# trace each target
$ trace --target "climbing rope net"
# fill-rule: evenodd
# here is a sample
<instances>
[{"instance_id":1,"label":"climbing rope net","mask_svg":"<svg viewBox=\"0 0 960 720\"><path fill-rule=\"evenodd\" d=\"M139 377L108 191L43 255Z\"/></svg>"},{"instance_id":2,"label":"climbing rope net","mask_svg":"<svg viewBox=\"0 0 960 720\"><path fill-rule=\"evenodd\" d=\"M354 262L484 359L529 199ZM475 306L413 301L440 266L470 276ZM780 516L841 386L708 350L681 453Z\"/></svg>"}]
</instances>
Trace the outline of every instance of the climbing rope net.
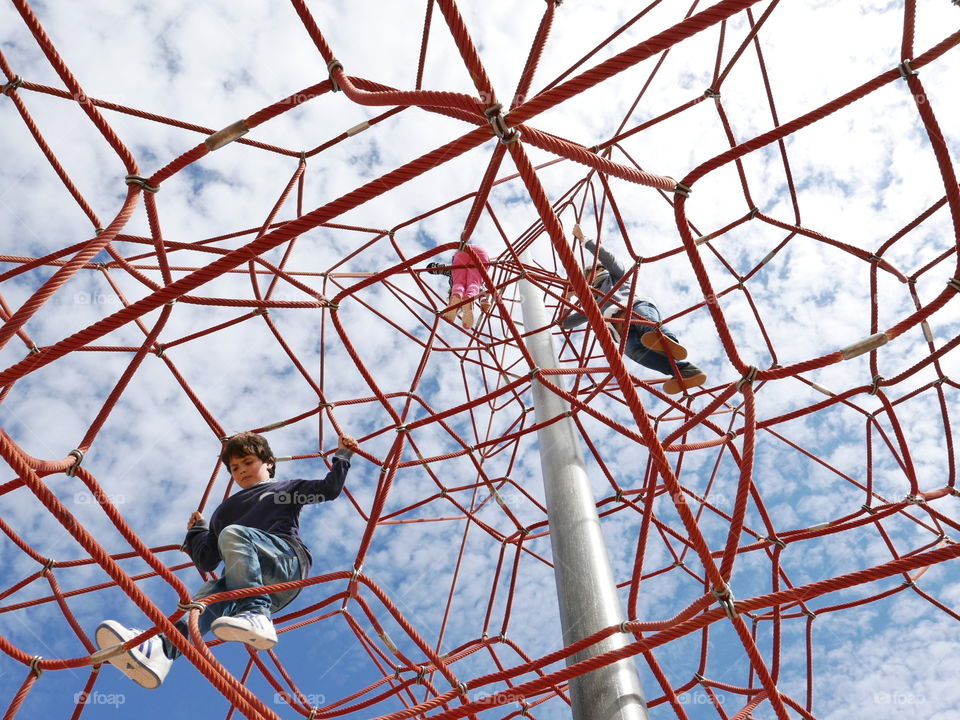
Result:
<instances>
[{"instance_id":1,"label":"climbing rope net","mask_svg":"<svg viewBox=\"0 0 960 720\"><path fill-rule=\"evenodd\" d=\"M209 717L563 717L569 712L569 679L625 657L637 662L653 718L816 718L855 709L930 717L956 704L945 658L956 655L957 593L946 562L959 556L954 419L958 396L960 194L955 173L958 122L947 76L957 59L956 9L947 2L891 9L863 11L859 50L837 55L831 32L848 42L840 5L813 10L762 0L632 6L593 37L578 3L469 9L453 0L419 2L416 33L392 32L387 62L377 66L333 10L291 0L291 31L272 47L303 45L305 64L323 80L270 101L222 130L124 105L70 69L82 59L63 18L12 0L20 22L1 52L6 157L46 158L44 168L5 167L0 348L3 568L0 620L5 717L99 717L106 702L150 718L158 697L103 669L90 635L104 611L156 634L187 613L196 637L162 689L164 707L183 703ZM302 515L303 533L318 559L296 603L275 618L282 642L265 654L196 639L198 573L174 543L189 511L210 511L232 490L217 460L220 441L243 428L267 433L287 478L323 468L343 432L361 443L343 498ZM565 647L560 635L530 389L536 381L566 399L581 440L628 622ZM710 380L688 394L667 396L660 377L623 359L580 269L593 259L568 239L574 222L636 268L630 292L652 294ZM494 262L484 272L493 306L471 330L445 320L446 280L426 274L426 262L445 262L466 240L487 247ZM547 300L559 368L536 368L527 350L517 288L532 282ZM580 650L617 633L627 638L624 649L569 663ZM826 47L814 58L794 29L814 15ZM254 178L275 190L259 204L236 200ZM579 296L588 323L573 332L558 327ZM522 29L525 44L496 47L496 24ZM380 84L402 57L412 61L395 85ZM390 34L390 10L364 20ZM500 75L517 85L506 101Z\"/></svg>"}]
</instances>

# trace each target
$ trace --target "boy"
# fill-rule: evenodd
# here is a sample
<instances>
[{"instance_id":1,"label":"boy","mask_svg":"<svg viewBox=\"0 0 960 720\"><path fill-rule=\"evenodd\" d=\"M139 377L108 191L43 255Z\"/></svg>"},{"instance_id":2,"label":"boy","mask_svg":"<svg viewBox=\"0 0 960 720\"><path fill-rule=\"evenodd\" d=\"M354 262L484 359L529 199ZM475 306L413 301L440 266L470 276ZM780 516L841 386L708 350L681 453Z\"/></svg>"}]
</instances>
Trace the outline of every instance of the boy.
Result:
<instances>
[{"instance_id":1,"label":"boy","mask_svg":"<svg viewBox=\"0 0 960 720\"><path fill-rule=\"evenodd\" d=\"M623 353L636 362L657 372L673 376L674 371L666 354L673 358L680 374L665 381L663 388L667 394L676 394L683 390L703 385L708 377L702 370L692 363L686 362L687 350L672 333L660 324L660 313L656 306L648 300L634 297L632 312L653 323L656 327L631 321L626 329L628 334ZM602 267L596 269L591 277L590 270L586 271L588 281L598 292L600 297L606 296L626 273L618 259L602 247L598 252L598 258ZM619 342L619 333L623 331L623 316L628 314L626 307L629 297L629 283L623 283L601 308L604 317L613 320L608 322L615 339ZM585 240L581 227L577 223L573 228L573 236L590 252L594 252L596 246L594 240ZM586 317L578 313L572 313L563 320L562 325L568 329L586 322Z\"/></svg>"},{"instance_id":2,"label":"boy","mask_svg":"<svg viewBox=\"0 0 960 720\"><path fill-rule=\"evenodd\" d=\"M341 492L357 443L351 436L340 437L331 470L323 480L299 480L273 481L276 460L265 437L249 431L230 437L220 456L239 489L216 508L209 525L198 511L189 517L184 547L199 570L210 573L223 560L224 568L220 578L206 582L191 599L195 601L219 592L299 580L308 577L312 556L299 537L299 516L304 504L334 500ZM299 592L299 588L276 593L241 598L209 605L199 616L200 635L210 630L221 640L243 642L259 650L269 650L278 640L270 615L288 605ZM179 652L172 642L161 634L109 659L110 663L148 690L160 686ZM108 619L97 626L96 641L101 651L124 643L142 632ZM175 625L183 635L190 637L186 616Z\"/></svg>"}]
</instances>

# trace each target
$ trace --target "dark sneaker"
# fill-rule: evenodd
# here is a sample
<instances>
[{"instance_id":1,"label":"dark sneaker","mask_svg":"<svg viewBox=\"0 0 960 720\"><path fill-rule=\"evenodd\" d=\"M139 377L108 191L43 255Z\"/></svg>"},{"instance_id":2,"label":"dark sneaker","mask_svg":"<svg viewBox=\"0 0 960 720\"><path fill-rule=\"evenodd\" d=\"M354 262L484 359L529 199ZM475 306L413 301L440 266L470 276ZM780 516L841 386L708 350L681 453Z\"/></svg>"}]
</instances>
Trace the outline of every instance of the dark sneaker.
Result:
<instances>
[{"instance_id":1,"label":"dark sneaker","mask_svg":"<svg viewBox=\"0 0 960 720\"><path fill-rule=\"evenodd\" d=\"M107 657L107 661L140 685L148 689L155 689L161 685L168 673L173 660L165 655L161 638L155 635L137 646ZM115 648L141 634L142 630L126 627L113 620L106 620L99 625L95 633L95 640L101 652Z\"/></svg>"},{"instance_id":2,"label":"dark sneaker","mask_svg":"<svg viewBox=\"0 0 960 720\"><path fill-rule=\"evenodd\" d=\"M707 378L706 374L699 368L692 364L690 364L682 370L680 379L675 377L666 381L663 386L664 392L668 394L676 394L684 390L700 386L706 382Z\"/></svg>"},{"instance_id":3,"label":"dark sneaker","mask_svg":"<svg viewBox=\"0 0 960 720\"><path fill-rule=\"evenodd\" d=\"M254 612L245 612L233 617L227 616L221 617L214 621L211 626L214 635L225 641L234 641L243 642L259 650L268 650L274 647L278 641L276 632L272 622L269 618L262 614Z\"/></svg>"},{"instance_id":4,"label":"dark sneaker","mask_svg":"<svg viewBox=\"0 0 960 720\"><path fill-rule=\"evenodd\" d=\"M682 345L668 337L654 330L641 334L641 343L647 348L663 354L668 355L678 362L686 359L688 354L686 348Z\"/></svg>"}]
</instances>

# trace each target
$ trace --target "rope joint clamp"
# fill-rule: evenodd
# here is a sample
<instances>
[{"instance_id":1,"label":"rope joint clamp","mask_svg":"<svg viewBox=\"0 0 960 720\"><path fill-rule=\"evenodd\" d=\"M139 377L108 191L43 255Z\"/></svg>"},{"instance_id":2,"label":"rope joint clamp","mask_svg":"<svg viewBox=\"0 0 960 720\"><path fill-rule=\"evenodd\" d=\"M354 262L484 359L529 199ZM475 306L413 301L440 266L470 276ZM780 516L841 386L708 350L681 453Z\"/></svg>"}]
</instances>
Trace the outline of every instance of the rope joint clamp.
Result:
<instances>
[{"instance_id":1,"label":"rope joint clamp","mask_svg":"<svg viewBox=\"0 0 960 720\"><path fill-rule=\"evenodd\" d=\"M741 391L744 385L749 385L753 383L759 370L756 366L750 366L742 378L737 382L736 389L737 391Z\"/></svg>"},{"instance_id":2,"label":"rope joint clamp","mask_svg":"<svg viewBox=\"0 0 960 720\"><path fill-rule=\"evenodd\" d=\"M72 456L77 459L74 463L66 469L66 475L69 477L74 477L84 458L84 453L79 449L75 449L68 452L68 457Z\"/></svg>"},{"instance_id":3,"label":"rope joint clamp","mask_svg":"<svg viewBox=\"0 0 960 720\"><path fill-rule=\"evenodd\" d=\"M188 603L177 602L177 608L186 612L189 612L195 609L202 613L206 609L206 605L200 601L192 601Z\"/></svg>"},{"instance_id":4,"label":"rope joint clamp","mask_svg":"<svg viewBox=\"0 0 960 720\"><path fill-rule=\"evenodd\" d=\"M902 78L906 79L909 76L915 76L919 73L912 68L910 64L911 60L905 59L898 65L898 69Z\"/></svg>"},{"instance_id":5,"label":"rope joint clamp","mask_svg":"<svg viewBox=\"0 0 960 720\"><path fill-rule=\"evenodd\" d=\"M725 611L727 616L730 620L734 620L739 615L735 605L735 600L729 585L724 585L722 589L712 588L711 592Z\"/></svg>"},{"instance_id":6,"label":"rope joint clamp","mask_svg":"<svg viewBox=\"0 0 960 720\"><path fill-rule=\"evenodd\" d=\"M17 89L22 86L23 82L23 78L19 75L15 75L14 78L2 86L2 95L9 96L12 91Z\"/></svg>"},{"instance_id":7,"label":"rope joint clamp","mask_svg":"<svg viewBox=\"0 0 960 720\"><path fill-rule=\"evenodd\" d=\"M343 66L341 62L335 58L334 58L327 63L327 68L332 91L337 92L341 91L341 88L334 78L333 74L334 70L339 70L343 71Z\"/></svg>"},{"instance_id":8,"label":"rope joint clamp","mask_svg":"<svg viewBox=\"0 0 960 720\"><path fill-rule=\"evenodd\" d=\"M504 145L510 145L515 143L520 137L519 131L507 125L505 116L502 111L502 106L499 102L494 104L484 109L483 113L487 118L491 125L494 133Z\"/></svg>"},{"instance_id":9,"label":"rope joint clamp","mask_svg":"<svg viewBox=\"0 0 960 720\"><path fill-rule=\"evenodd\" d=\"M125 176L125 181L126 185L131 186L135 185L140 187L146 192L155 194L159 191L159 187L150 185L147 178L136 174L129 174Z\"/></svg>"}]
</instances>

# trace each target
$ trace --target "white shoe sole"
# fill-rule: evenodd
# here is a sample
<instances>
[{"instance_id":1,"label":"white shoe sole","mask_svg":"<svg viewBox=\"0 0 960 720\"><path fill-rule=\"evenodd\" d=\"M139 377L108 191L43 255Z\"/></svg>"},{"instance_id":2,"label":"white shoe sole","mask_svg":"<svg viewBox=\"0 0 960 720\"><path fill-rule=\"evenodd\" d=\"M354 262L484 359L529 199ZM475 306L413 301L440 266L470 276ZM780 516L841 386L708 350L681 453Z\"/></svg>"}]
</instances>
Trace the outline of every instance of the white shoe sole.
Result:
<instances>
[{"instance_id":1,"label":"white shoe sole","mask_svg":"<svg viewBox=\"0 0 960 720\"><path fill-rule=\"evenodd\" d=\"M162 679L152 669L145 665L135 656L131 650L127 650L109 658L106 660L135 682L145 688L154 690L160 686ZM96 645L103 651L121 644L126 641L119 629L119 624L114 621L105 621L97 629L95 635Z\"/></svg>"},{"instance_id":2,"label":"white shoe sole","mask_svg":"<svg viewBox=\"0 0 960 720\"><path fill-rule=\"evenodd\" d=\"M277 639L256 634L253 630L247 627L235 625L230 622L233 618L219 618L211 627L213 634L221 640L232 642L242 642L259 650L263 651L272 649L277 643Z\"/></svg>"}]
</instances>

